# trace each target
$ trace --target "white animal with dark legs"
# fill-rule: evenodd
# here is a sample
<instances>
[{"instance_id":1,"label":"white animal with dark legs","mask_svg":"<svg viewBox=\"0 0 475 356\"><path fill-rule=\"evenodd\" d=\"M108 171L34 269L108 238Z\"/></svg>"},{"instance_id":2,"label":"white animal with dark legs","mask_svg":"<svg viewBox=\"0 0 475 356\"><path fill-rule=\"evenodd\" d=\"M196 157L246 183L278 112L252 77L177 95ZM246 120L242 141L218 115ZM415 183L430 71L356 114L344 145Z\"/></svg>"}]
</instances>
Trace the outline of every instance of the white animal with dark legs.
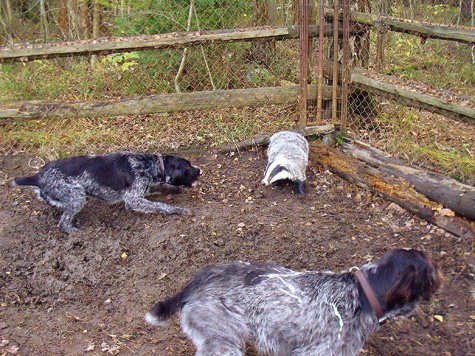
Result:
<instances>
[{"instance_id":1,"label":"white animal with dark legs","mask_svg":"<svg viewBox=\"0 0 475 356\"><path fill-rule=\"evenodd\" d=\"M295 183L297 192L300 195L304 194L306 175L306 169L308 162L309 147L306 138L301 134L290 131L282 131L271 136L267 152L268 158L268 164L262 182L266 185L272 184L275 186L284 181L291 181Z\"/></svg>"},{"instance_id":2,"label":"white animal with dark legs","mask_svg":"<svg viewBox=\"0 0 475 356\"><path fill-rule=\"evenodd\" d=\"M422 300L427 301L440 286L440 275L436 267L422 251L399 249L387 253L378 261L364 265L357 273L351 270L338 273L310 271L299 272L266 263L236 263L208 267L199 272L182 291L170 298L155 304L145 316L146 321L152 324L165 324L166 319L181 310L181 325L184 332L195 344L197 356L244 355L247 343L252 343L260 354L279 356L303 355L322 356L342 355L351 356L359 353L367 337L378 330L382 322L400 315L407 315L413 312Z\"/></svg>"},{"instance_id":3,"label":"white animal with dark legs","mask_svg":"<svg viewBox=\"0 0 475 356\"><path fill-rule=\"evenodd\" d=\"M190 161L177 156L127 152L117 152L102 156L75 156L49 162L35 175L16 178L13 182L13 186L32 186L37 190L39 199L64 211L59 223L59 228L68 233L77 229L72 226L73 217L86 205L86 197L92 197L112 204L124 201L126 208L147 213L180 214L189 214L189 210L158 202L148 201L144 196L158 190L162 184L191 187L195 185L201 173L200 169L191 165Z\"/></svg>"}]
</instances>

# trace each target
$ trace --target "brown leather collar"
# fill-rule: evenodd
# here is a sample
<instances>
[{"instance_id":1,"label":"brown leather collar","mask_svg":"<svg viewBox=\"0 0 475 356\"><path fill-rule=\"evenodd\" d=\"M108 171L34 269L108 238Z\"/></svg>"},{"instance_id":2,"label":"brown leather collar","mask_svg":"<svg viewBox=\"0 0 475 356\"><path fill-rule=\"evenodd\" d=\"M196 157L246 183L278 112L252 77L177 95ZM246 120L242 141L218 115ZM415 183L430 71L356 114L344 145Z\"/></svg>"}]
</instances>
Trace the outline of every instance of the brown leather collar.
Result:
<instances>
[{"instance_id":1,"label":"brown leather collar","mask_svg":"<svg viewBox=\"0 0 475 356\"><path fill-rule=\"evenodd\" d=\"M357 268L353 268L351 271L355 276L363 290L366 296L380 323L384 322L383 318L384 314L382 310L381 306L370 284L366 278L362 271Z\"/></svg>"}]
</instances>

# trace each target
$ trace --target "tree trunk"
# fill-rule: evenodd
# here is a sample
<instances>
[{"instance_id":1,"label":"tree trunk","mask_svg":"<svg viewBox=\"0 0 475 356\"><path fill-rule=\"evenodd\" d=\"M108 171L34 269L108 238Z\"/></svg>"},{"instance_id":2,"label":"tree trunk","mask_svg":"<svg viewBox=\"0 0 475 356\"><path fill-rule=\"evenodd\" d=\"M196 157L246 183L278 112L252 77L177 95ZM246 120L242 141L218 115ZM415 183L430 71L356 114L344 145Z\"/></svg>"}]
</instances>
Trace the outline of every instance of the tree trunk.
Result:
<instances>
[{"instance_id":1,"label":"tree trunk","mask_svg":"<svg viewBox=\"0 0 475 356\"><path fill-rule=\"evenodd\" d=\"M13 32L12 28L13 16L12 6L11 5L10 0L4 0L5 2L1 5L0 6L0 23L2 28L5 35L6 44L9 45L13 45Z\"/></svg>"},{"instance_id":2,"label":"tree trunk","mask_svg":"<svg viewBox=\"0 0 475 356\"><path fill-rule=\"evenodd\" d=\"M49 41L50 35L48 24L46 11L45 0L40 0L40 14L43 31L43 39L45 43Z\"/></svg>"},{"instance_id":3,"label":"tree trunk","mask_svg":"<svg viewBox=\"0 0 475 356\"><path fill-rule=\"evenodd\" d=\"M94 39L99 37L100 35L100 20L99 1L97 0L93 0L93 19L92 34L92 38ZM95 65L97 62L97 55L92 55L91 58L91 65Z\"/></svg>"},{"instance_id":4,"label":"tree trunk","mask_svg":"<svg viewBox=\"0 0 475 356\"><path fill-rule=\"evenodd\" d=\"M410 212L423 218L431 223L436 225L458 236L468 238L475 238L475 224L457 216L448 216L443 209L440 209L440 205L430 200L422 194L413 189L411 185L407 182L394 177L382 171L369 166L357 160L328 147L318 141L314 141L311 145L309 156L309 162L312 164L319 164L349 181L365 189L381 195L386 199L394 202Z\"/></svg>"},{"instance_id":5,"label":"tree trunk","mask_svg":"<svg viewBox=\"0 0 475 356\"><path fill-rule=\"evenodd\" d=\"M58 14L58 24L64 38L68 38L69 31L69 27L68 6L68 0L57 0Z\"/></svg>"}]
</instances>

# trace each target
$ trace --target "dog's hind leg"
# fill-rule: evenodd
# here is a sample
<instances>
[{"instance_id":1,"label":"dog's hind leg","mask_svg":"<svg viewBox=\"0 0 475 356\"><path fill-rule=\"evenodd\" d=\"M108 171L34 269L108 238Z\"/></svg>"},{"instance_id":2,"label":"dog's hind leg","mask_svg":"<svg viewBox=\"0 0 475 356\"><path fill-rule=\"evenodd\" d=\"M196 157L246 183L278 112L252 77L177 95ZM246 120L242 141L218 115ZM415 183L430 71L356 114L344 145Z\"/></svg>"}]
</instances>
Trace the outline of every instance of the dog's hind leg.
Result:
<instances>
[{"instance_id":1,"label":"dog's hind leg","mask_svg":"<svg viewBox=\"0 0 475 356\"><path fill-rule=\"evenodd\" d=\"M248 329L244 322L240 320L240 316L232 312L219 303L199 301L194 303L188 304L182 309L181 318L181 322L183 330L193 342L197 349L196 356L214 356L218 355L235 356L244 356L246 343L249 333Z\"/></svg>"},{"instance_id":2,"label":"dog's hind leg","mask_svg":"<svg viewBox=\"0 0 475 356\"><path fill-rule=\"evenodd\" d=\"M82 209L86 202L86 194L82 186L70 183L66 183L62 180L52 181L42 187L40 197L49 204L57 207L63 210L63 213L60 219L58 226L61 230L67 233L70 233L79 229L72 227L73 217Z\"/></svg>"},{"instance_id":3,"label":"dog's hind leg","mask_svg":"<svg viewBox=\"0 0 475 356\"><path fill-rule=\"evenodd\" d=\"M77 210L73 210L68 208L64 211L62 215L59 223L58 226L61 230L67 233L71 233L72 232L80 230L72 226L72 222L75 215L81 210L80 208Z\"/></svg>"},{"instance_id":4,"label":"dog's hind leg","mask_svg":"<svg viewBox=\"0 0 475 356\"><path fill-rule=\"evenodd\" d=\"M233 356L243 356L245 355L243 351L235 348L234 346L227 344L227 340L218 338L213 339L209 339L204 342L197 350L195 356L214 356L218 355Z\"/></svg>"},{"instance_id":5,"label":"dog's hind leg","mask_svg":"<svg viewBox=\"0 0 475 356\"><path fill-rule=\"evenodd\" d=\"M80 197L76 195L74 198L69 200L68 204L64 204L64 210L58 225L61 230L67 233L70 233L79 229L73 227L72 224L74 218L77 213L82 209L86 202L86 197L83 193Z\"/></svg>"}]
</instances>

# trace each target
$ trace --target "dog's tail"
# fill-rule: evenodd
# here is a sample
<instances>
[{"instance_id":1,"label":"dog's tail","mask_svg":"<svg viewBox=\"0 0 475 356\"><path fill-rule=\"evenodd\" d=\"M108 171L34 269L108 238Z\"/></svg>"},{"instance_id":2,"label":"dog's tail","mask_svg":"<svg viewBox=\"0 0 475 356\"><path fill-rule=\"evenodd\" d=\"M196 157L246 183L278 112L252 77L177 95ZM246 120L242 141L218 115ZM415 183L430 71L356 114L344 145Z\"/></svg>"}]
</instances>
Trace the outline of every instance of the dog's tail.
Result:
<instances>
[{"instance_id":1,"label":"dog's tail","mask_svg":"<svg viewBox=\"0 0 475 356\"><path fill-rule=\"evenodd\" d=\"M166 325L166 319L167 319L182 309L187 302L188 296L193 288L191 282L184 290L167 299L158 302L154 304L150 310L146 313L145 317L145 321L153 325Z\"/></svg>"},{"instance_id":2,"label":"dog's tail","mask_svg":"<svg viewBox=\"0 0 475 356\"><path fill-rule=\"evenodd\" d=\"M38 175L31 175L33 176L29 176L19 177L15 178L12 182L12 186L16 187L21 186L39 186L39 180Z\"/></svg>"}]
</instances>

